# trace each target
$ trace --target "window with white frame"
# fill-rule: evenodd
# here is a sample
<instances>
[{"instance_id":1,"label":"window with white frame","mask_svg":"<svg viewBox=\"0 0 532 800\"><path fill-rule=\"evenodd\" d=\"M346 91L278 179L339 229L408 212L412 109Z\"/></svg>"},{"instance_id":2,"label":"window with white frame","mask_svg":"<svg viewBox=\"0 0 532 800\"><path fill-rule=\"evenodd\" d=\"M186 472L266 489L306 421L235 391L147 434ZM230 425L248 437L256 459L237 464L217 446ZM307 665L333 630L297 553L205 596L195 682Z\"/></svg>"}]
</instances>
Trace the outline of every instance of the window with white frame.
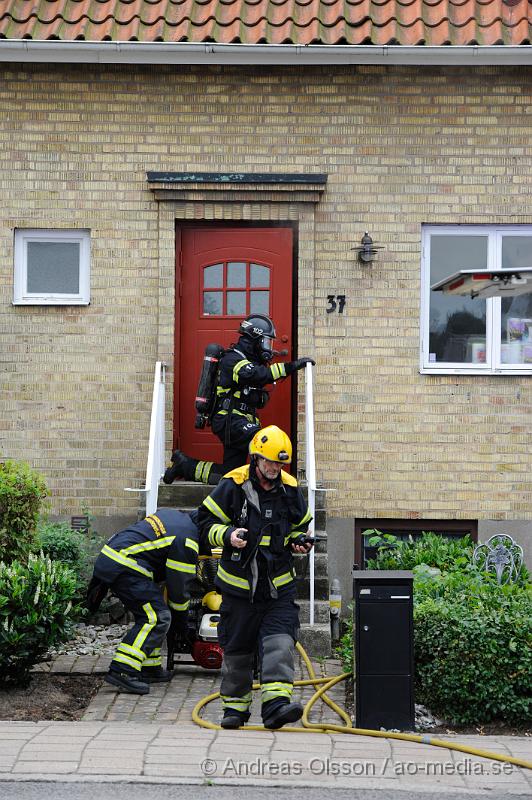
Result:
<instances>
[{"instance_id":1,"label":"window with white frame","mask_svg":"<svg viewBox=\"0 0 532 800\"><path fill-rule=\"evenodd\" d=\"M452 295L431 291L431 286L462 269L472 269L476 271L514 269L532 266L532 226L427 226L422 230L422 280L421 371L425 373L514 374L525 374L532 371L532 292L513 297L495 297L487 298Z\"/></svg>"},{"instance_id":2,"label":"window with white frame","mask_svg":"<svg viewBox=\"0 0 532 800\"><path fill-rule=\"evenodd\" d=\"M90 232L86 230L15 229L14 305L88 305L90 301Z\"/></svg>"}]
</instances>

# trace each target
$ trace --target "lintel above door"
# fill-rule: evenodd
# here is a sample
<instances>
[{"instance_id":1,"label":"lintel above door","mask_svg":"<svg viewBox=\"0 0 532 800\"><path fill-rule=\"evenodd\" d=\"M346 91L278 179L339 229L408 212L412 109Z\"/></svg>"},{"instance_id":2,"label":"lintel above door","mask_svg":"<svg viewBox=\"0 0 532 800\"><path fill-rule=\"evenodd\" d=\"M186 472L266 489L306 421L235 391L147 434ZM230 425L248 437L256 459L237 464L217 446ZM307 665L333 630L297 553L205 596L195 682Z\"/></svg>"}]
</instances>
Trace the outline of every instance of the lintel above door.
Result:
<instances>
[{"instance_id":1,"label":"lintel above door","mask_svg":"<svg viewBox=\"0 0 532 800\"><path fill-rule=\"evenodd\" d=\"M305 202L318 203L326 187L328 175L323 173L224 173L202 172L158 172L148 171L147 176L148 186L158 200L241 200L256 199L258 193L267 192L270 199L285 200L292 202ZM277 196L272 199L272 193Z\"/></svg>"}]
</instances>

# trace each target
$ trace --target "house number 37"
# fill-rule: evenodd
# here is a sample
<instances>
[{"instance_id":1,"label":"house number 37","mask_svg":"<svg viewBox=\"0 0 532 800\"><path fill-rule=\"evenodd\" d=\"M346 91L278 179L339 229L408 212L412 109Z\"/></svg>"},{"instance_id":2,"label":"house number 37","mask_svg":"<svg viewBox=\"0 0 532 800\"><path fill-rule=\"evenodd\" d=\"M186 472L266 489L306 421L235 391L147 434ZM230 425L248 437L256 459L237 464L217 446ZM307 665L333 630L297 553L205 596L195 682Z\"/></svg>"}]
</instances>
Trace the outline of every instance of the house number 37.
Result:
<instances>
[{"instance_id":1,"label":"house number 37","mask_svg":"<svg viewBox=\"0 0 532 800\"><path fill-rule=\"evenodd\" d=\"M327 296L327 302L328 304L326 310L328 314L338 311L339 314L342 314L345 306L346 300L345 295L335 295L331 294Z\"/></svg>"}]
</instances>

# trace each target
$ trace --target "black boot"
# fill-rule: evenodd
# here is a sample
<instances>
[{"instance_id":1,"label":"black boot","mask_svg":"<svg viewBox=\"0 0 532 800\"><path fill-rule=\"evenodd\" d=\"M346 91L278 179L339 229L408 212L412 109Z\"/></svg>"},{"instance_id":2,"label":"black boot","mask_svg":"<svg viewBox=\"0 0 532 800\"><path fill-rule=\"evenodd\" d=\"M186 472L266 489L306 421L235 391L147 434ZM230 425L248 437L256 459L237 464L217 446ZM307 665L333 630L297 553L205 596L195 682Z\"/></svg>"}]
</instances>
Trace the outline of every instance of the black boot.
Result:
<instances>
[{"instance_id":1,"label":"black boot","mask_svg":"<svg viewBox=\"0 0 532 800\"><path fill-rule=\"evenodd\" d=\"M121 672L111 669L105 676L104 680L109 683L117 687L120 691L130 693L142 695L149 693L149 685L141 680L139 675L138 677L130 673Z\"/></svg>"},{"instance_id":2,"label":"black boot","mask_svg":"<svg viewBox=\"0 0 532 800\"><path fill-rule=\"evenodd\" d=\"M225 709L223 717L220 724L223 729L237 729L244 725L249 720L250 716L250 712L242 712L231 709Z\"/></svg>"},{"instance_id":3,"label":"black boot","mask_svg":"<svg viewBox=\"0 0 532 800\"><path fill-rule=\"evenodd\" d=\"M175 672L174 670L167 670L160 666L154 667L144 667L141 671L141 678L148 683L159 683L171 681L174 676Z\"/></svg>"},{"instance_id":4,"label":"black boot","mask_svg":"<svg viewBox=\"0 0 532 800\"><path fill-rule=\"evenodd\" d=\"M283 725L297 721L303 716L303 708L301 704L297 703L288 703L288 702L280 706L268 716L263 717L264 727L273 730L281 728Z\"/></svg>"},{"instance_id":5,"label":"black boot","mask_svg":"<svg viewBox=\"0 0 532 800\"><path fill-rule=\"evenodd\" d=\"M190 476L191 471L190 466L191 466L190 462L196 463L179 450L175 450L171 457L172 466L165 471L163 478L163 482L166 484L170 484L178 478L193 479Z\"/></svg>"}]
</instances>

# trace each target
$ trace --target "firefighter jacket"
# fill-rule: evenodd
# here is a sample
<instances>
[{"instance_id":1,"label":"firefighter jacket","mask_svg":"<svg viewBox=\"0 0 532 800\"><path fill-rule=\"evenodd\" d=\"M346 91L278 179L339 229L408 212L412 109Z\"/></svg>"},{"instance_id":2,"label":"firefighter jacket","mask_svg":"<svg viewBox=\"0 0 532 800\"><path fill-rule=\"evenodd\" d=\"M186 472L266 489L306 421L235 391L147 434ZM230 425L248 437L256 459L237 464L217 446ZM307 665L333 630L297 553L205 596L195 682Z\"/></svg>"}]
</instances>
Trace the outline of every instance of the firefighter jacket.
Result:
<instances>
[{"instance_id":1,"label":"firefighter jacket","mask_svg":"<svg viewBox=\"0 0 532 800\"><path fill-rule=\"evenodd\" d=\"M271 491L264 491L254 479L253 466L245 465L226 474L215 489L203 502L198 511L198 524L202 543L206 546L223 548L215 582L220 591L250 599L264 599L266 588L266 598L275 598L295 590L295 577L291 544L300 536L305 534L312 518L307 504L294 478L282 470L277 483ZM237 549L230 546L231 532L240 527L248 529L246 548ZM256 591L259 584L260 592Z\"/></svg>"},{"instance_id":2,"label":"firefighter jacket","mask_svg":"<svg viewBox=\"0 0 532 800\"><path fill-rule=\"evenodd\" d=\"M118 575L128 572L135 576L142 575L157 583L165 581L167 590L167 601L170 608L176 611L187 611L190 599L190 585L196 574L196 565L199 551L198 536L198 529L189 515L173 508L161 508L143 520L113 535L104 546L96 561L94 571L95 577L111 586Z\"/></svg>"},{"instance_id":3,"label":"firefighter jacket","mask_svg":"<svg viewBox=\"0 0 532 800\"><path fill-rule=\"evenodd\" d=\"M268 366L258 362L250 344L242 337L236 345L226 350L220 361L218 380L216 390L217 395L215 410L215 415L220 416L232 413L250 417L250 421L255 421L256 408L262 408L269 399L268 393L263 387L287 376L287 372L284 363L275 363Z\"/></svg>"}]
</instances>

